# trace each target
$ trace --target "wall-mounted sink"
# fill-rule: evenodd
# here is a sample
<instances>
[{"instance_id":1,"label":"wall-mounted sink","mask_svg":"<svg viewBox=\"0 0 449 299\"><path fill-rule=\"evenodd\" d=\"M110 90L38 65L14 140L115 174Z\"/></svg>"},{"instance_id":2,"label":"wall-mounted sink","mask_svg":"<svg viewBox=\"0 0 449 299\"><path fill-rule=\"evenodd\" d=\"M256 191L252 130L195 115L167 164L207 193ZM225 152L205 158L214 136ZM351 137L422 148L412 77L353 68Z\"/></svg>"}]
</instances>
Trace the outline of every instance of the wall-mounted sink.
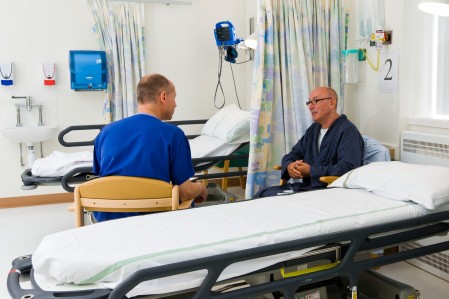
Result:
<instances>
[{"instance_id":1,"label":"wall-mounted sink","mask_svg":"<svg viewBox=\"0 0 449 299\"><path fill-rule=\"evenodd\" d=\"M10 127L2 128L1 131L2 135L7 139L12 142L21 143L25 143L31 145L34 143L42 142L50 139L56 135L57 131L57 126L50 126L44 125L46 126L28 126Z\"/></svg>"}]
</instances>

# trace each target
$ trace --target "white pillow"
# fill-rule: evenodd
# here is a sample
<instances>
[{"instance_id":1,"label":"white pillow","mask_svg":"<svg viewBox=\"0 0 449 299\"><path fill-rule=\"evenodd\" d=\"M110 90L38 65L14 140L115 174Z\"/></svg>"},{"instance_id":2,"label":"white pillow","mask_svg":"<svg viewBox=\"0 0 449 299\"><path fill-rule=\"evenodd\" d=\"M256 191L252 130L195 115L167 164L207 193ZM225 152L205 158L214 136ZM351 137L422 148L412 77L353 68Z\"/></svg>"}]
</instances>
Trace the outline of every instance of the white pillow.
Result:
<instances>
[{"instance_id":1,"label":"white pillow","mask_svg":"<svg viewBox=\"0 0 449 299\"><path fill-rule=\"evenodd\" d=\"M328 186L331 187L354 188L361 188L387 198L405 201L413 201L428 209L434 209L443 204L449 202L449 168L445 167L404 163L397 161L392 162L375 162L358 168L347 173Z\"/></svg>"},{"instance_id":2,"label":"white pillow","mask_svg":"<svg viewBox=\"0 0 449 299\"><path fill-rule=\"evenodd\" d=\"M217 126L223 118L237 110L238 110L238 108L235 104L231 104L221 109L210 118L203 127L201 132L201 136L202 135L214 136L214 132Z\"/></svg>"},{"instance_id":3,"label":"white pillow","mask_svg":"<svg viewBox=\"0 0 449 299\"><path fill-rule=\"evenodd\" d=\"M234 103L223 108L207 121L203 128L202 127L201 135L206 135L216 137L227 143L239 143L249 141L250 116L250 112L241 110Z\"/></svg>"}]
</instances>

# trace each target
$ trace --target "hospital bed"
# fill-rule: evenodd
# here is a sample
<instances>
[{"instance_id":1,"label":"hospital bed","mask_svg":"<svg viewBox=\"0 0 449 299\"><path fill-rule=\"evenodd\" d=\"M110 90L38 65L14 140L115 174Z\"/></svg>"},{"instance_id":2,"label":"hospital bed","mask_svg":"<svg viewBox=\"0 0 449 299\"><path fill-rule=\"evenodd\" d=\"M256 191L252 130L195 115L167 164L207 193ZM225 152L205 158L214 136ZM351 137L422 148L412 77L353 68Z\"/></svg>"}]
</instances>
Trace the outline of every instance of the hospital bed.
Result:
<instances>
[{"instance_id":1,"label":"hospital bed","mask_svg":"<svg viewBox=\"0 0 449 299\"><path fill-rule=\"evenodd\" d=\"M27 169L22 173L21 178L24 186L33 186L46 183L60 182L63 188L69 192L73 192L75 188L71 185L89 180L95 177L92 171L92 160L82 158L87 152L69 153L54 152L51 157L37 160L31 169ZM219 162L228 161L248 161L248 154L234 154L235 152L248 145L248 140L245 139L237 143L227 143L213 136L194 134L186 135L189 140L192 154L192 162L196 174L193 180L204 180L242 176L246 176L246 170L230 171L212 173L208 173L208 169ZM81 125L71 126L61 131L58 136L59 143L65 147L89 147L93 146L95 139L84 141L65 141L73 134L78 134L83 131L100 131L105 125ZM204 125L209 120L205 119L200 120L170 121L167 122L178 126ZM61 159L65 165L62 165L59 169L51 168L55 163L55 159Z\"/></svg>"},{"instance_id":2,"label":"hospital bed","mask_svg":"<svg viewBox=\"0 0 449 299\"><path fill-rule=\"evenodd\" d=\"M356 298L359 277L365 270L449 249L449 242L441 241L410 250L373 258L359 258L363 253L433 236L446 235L449 230L449 168L407 164L399 162L377 162L353 170L332 183L328 189L172 212L121 219L57 233L45 237L31 258L26 256L24 265L16 260L8 278L8 289L13 298L32 295L36 298L131 298L142 295L158 298L187 294L187 298L252 298L269 293L281 292L284 298L294 298L298 289L339 278L348 289L348 298ZM301 265L322 249L328 246L336 247L337 255L328 266L298 273L286 273L282 269L284 263ZM284 278L265 281L242 288L219 292L214 289L215 285L274 272L284 272ZM34 283L41 289L22 289L18 283L21 275L32 267Z\"/></svg>"}]
</instances>

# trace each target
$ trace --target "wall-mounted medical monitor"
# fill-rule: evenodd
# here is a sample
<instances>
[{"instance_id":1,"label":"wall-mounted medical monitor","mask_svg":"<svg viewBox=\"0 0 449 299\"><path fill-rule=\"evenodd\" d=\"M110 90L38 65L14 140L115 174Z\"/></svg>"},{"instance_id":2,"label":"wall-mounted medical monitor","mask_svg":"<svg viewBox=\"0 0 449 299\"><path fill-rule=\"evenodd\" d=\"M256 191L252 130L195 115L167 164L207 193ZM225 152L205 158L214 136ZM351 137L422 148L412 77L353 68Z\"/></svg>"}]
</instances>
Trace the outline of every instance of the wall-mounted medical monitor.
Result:
<instances>
[{"instance_id":1,"label":"wall-mounted medical monitor","mask_svg":"<svg viewBox=\"0 0 449 299\"><path fill-rule=\"evenodd\" d=\"M82 50L69 50L69 57L71 89L78 91L93 90L103 90L107 88L107 67L106 54L104 51Z\"/></svg>"}]
</instances>

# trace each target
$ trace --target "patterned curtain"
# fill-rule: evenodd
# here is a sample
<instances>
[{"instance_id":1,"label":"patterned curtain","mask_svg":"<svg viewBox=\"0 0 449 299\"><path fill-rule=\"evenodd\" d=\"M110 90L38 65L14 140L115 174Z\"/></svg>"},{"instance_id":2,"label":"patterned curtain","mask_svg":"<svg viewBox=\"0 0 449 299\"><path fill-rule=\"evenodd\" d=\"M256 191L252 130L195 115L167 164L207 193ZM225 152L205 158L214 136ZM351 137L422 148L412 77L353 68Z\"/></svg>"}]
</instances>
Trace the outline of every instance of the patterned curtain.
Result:
<instances>
[{"instance_id":1,"label":"patterned curtain","mask_svg":"<svg viewBox=\"0 0 449 299\"><path fill-rule=\"evenodd\" d=\"M257 25L258 43L254 64L251 98L251 135L246 198L251 198L262 187L279 184L280 172L273 169L273 165L279 165L283 156L290 151L312 122L309 110L305 104L311 90L319 86L330 86L334 88L342 101L340 73L340 54L344 47L344 27L345 21L344 0L259 0Z\"/></svg>"},{"instance_id":2,"label":"patterned curtain","mask_svg":"<svg viewBox=\"0 0 449 299\"><path fill-rule=\"evenodd\" d=\"M108 86L106 96L104 109L105 113L105 120L109 122L121 119L134 114L137 110L137 100L136 87L140 79L145 73L144 36L144 4L140 3L102 0L86 0L87 6L91 13L93 21L93 29L97 34L100 46L106 53L108 62Z\"/></svg>"}]
</instances>

